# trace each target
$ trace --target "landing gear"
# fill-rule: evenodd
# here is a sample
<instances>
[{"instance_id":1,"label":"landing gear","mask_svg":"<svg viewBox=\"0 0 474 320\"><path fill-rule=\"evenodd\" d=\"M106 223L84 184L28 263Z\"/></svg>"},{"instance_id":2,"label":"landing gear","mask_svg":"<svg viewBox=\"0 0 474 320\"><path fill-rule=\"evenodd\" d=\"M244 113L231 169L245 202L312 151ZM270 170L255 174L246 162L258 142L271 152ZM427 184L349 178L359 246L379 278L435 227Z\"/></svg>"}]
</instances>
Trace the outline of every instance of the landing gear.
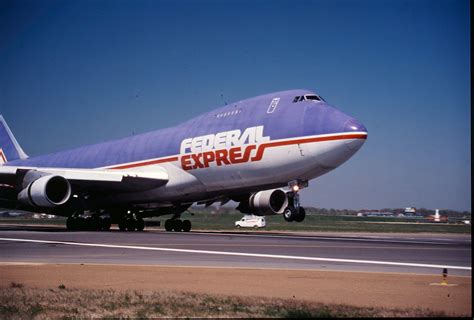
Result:
<instances>
[{"instance_id":1,"label":"landing gear","mask_svg":"<svg viewBox=\"0 0 474 320\"><path fill-rule=\"evenodd\" d=\"M183 220L177 219L169 219L165 221L165 230L168 231L172 231L179 232L183 231L184 232L188 232L190 231L192 226L191 221L187 220L181 221Z\"/></svg>"},{"instance_id":2,"label":"landing gear","mask_svg":"<svg viewBox=\"0 0 474 320\"><path fill-rule=\"evenodd\" d=\"M291 186L290 185L292 192L287 193L288 199L288 207L284 210L283 215L284 219L289 222L295 221L297 222L301 222L305 219L306 213L304 208L300 206L299 196L298 192L301 188L296 184Z\"/></svg>"},{"instance_id":3,"label":"landing gear","mask_svg":"<svg viewBox=\"0 0 474 320\"><path fill-rule=\"evenodd\" d=\"M66 222L66 226L68 230L75 231L106 231L110 230L111 225L111 221L109 217L90 216L86 217L77 215L74 215L67 218Z\"/></svg>"},{"instance_id":4,"label":"landing gear","mask_svg":"<svg viewBox=\"0 0 474 320\"><path fill-rule=\"evenodd\" d=\"M283 213L283 216L286 221L290 222L294 221L298 222L302 222L305 218L306 214L305 209L302 207L297 208L293 207L287 207Z\"/></svg>"},{"instance_id":5,"label":"landing gear","mask_svg":"<svg viewBox=\"0 0 474 320\"><path fill-rule=\"evenodd\" d=\"M303 207L299 207L299 211L296 216L295 215L294 221L298 222L302 222L305 218L306 214L305 209Z\"/></svg>"},{"instance_id":6,"label":"landing gear","mask_svg":"<svg viewBox=\"0 0 474 320\"><path fill-rule=\"evenodd\" d=\"M288 222L290 222L294 221L297 214L296 209L293 207L288 206L284 211L283 214L284 219Z\"/></svg>"},{"instance_id":7,"label":"landing gear","mask_svg":"<svg viewBox=\"0 0 474 320\"><path fill-rule=\"evenodd\" d=\"M143 231L145 227L145 223L143 219L141 218L137 218L132 215L128 215L124 217L119 221L118 226L120 231Z\"/></svg>"}]
</instances>

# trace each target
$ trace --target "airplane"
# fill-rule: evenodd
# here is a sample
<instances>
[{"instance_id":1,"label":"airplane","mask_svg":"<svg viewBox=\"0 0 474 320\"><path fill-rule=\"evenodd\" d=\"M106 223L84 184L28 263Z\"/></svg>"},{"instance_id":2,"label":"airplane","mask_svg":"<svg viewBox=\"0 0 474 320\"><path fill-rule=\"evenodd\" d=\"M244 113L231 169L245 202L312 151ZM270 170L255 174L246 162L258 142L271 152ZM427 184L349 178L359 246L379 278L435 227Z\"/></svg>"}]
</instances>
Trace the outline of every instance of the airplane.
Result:
<instances>
[{"instance_id":1,"label":"airplane","mask_svg":"<svg viewBox=\"0 0 474 320\"><path fill-rule=\"evenodd\" d=\"M367 140L367 130L363 124L327 103L320 95L306 89L298 89L267 94L229 104L189 120L177 126L105 142L40 156L28 157L13 135L4 118L0 115L0 207L50 214L67 217L66 226L68 230L110 230L112 224L117 224L121 231L142 231L145 226L144 217L170 215L164 225L166 231L189 232L192 226L190 220L181 220L181 216L194 203L208 206L214 203L224 204L231 200L238 203L237 210L244 214L264 215L282 215L286 221L302 222L307 214L300 204L299 190L308 186L308 181L335 169L355 154Z\"/></svg>"}]
</instances>

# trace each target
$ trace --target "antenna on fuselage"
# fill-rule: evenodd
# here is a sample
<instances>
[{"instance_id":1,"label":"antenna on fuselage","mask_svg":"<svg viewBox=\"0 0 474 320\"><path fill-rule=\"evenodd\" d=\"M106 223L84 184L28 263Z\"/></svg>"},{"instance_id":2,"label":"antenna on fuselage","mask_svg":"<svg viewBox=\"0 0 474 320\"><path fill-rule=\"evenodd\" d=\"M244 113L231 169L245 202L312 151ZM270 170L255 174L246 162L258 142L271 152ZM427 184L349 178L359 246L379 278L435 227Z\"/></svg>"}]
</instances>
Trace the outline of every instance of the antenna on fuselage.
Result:
<instances>
[{"instance_id":1,"label":"antenna on fuselage","mask_svg":"<svg viewBox=\"0 0 474 320\"><path fill-rule=\"evenodd\" d=\"M222 93L219 95L221 96L221 100L223 101L226 106L227 104L227 103L224 99L224 97Z\"/></svg>"}]
</instances>

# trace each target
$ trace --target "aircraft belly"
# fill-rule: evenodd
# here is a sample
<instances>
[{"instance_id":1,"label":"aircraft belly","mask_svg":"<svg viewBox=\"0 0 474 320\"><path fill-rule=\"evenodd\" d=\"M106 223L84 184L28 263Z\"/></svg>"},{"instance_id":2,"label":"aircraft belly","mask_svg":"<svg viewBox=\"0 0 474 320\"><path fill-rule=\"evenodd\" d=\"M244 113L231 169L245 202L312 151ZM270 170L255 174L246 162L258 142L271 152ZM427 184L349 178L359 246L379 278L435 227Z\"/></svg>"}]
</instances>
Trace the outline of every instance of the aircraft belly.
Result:
<instances>
[{"instance_id":1,"label":"aircraft belly","mask_svg":"<svg viewBox=\"0 0 474 320\"><path fill-rule=\"evenodd\" d=\"M306 173L306 179L312 179L322 175L338 167L350 158L355 152L346 146L347 142L344 140L337 140L333 141L327 141L302 144L301 147L305 155L308 159L308 165L305 169ZM358 140L357 138L352 140Z\"/></svg>"}]
</instances>

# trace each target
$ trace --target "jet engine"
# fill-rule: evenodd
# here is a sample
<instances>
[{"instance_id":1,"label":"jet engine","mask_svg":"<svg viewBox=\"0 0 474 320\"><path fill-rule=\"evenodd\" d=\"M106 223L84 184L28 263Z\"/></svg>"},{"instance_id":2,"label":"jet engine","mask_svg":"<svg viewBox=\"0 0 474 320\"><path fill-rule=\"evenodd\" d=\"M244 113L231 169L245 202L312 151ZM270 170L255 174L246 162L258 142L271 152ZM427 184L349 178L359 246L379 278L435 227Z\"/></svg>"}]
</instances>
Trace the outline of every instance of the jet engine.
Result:
<instances>
[{"instance_id":1,"label":"jet engine","mask_svg":"<svg viewBox=\"0 0 474 320\"><path fill-rule=\"evenodd\" d=\"M237 209L243 213L249 213L262 216L265 215L270 215L281 214L285 210L288 205L288 198L285 192L279 189L275 189L271 190L267 190L258 192L249 196L248 201L241 201Z\"/></svg>"},{"instance_id":2,"label":"jet engine","mask_svg":"<svg viewBox=\"0 0 474 320\"><path fill-rule=\"evenodd\" d=\"M47 175L39 178L28 184L29 185L18 194L18 200L24 204L35 207L55 207L63 204L67 202L71 195L71 187L69 181L63 177L58 175Z\"/></svg>"}]
</instances>

